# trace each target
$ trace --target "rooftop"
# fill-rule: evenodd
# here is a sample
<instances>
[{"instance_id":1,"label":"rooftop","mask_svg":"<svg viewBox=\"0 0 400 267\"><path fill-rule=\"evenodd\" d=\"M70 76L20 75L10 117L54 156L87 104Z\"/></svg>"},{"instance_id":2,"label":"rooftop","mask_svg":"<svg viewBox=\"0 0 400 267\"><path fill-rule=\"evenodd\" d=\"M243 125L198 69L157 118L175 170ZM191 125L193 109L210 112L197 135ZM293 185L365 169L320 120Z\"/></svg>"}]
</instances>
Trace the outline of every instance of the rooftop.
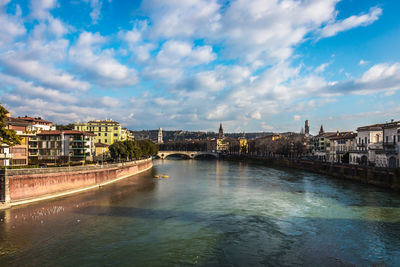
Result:
<instances>
[{"instance_id":1,"label":"rooftop","mask_svg":"<svg viewBox=\"0 0 400 267\"><path fill-rule=\"evenodd\" d=\"M18 117L18 119L33 123L34 123L50 124L51 125L52 123L53 122L44 120L40 117L35 118L33 117L23 116L25 117Z\"/></svg>"},{"instance_id":2,"label":"rooftop","mask_svg":"<svg viewBox=\"0 0 400 267\"><path fill-rule=\"evenodd\" d=\"M80 135L91 136L95 136L95 134L86 132L79 131L73 130L61 130L63 131L56 130L53 130L49 131L42 131L37 134L38 135L61 135L62 132L65 135Z\"/></svg>"}]
</instances>

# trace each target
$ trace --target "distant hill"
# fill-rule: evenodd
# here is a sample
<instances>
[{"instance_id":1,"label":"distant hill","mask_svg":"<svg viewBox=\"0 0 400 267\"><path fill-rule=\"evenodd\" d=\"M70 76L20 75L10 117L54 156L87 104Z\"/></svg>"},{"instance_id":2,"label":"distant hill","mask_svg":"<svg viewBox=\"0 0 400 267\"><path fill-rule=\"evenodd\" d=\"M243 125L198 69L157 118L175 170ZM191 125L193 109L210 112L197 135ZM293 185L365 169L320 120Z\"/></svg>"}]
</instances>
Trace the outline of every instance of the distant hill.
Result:
<instances>
[{"instance_id":1,"label":"distant hill","mask_svg":"<svg viewBox=\"0 0 400 267\"><path fill-rule=\"evenodd\" d=\"M176 130L173 131L163 130L163 141L166 142L172 141L193 140L202 140L212 138L216 138L218 133L214 132L190 131ZM148 139L155 141L157 141L158 134L158 130L142 130L140 131L130 131L135 135L135 140ZM272 133L270 132L257 132L253 133L246 133L245 135L247 139L252 139L261 137ZM226 133L225 135L226 137L237 138L243 135L243 133Z\"/></svg>"}]
</instances>

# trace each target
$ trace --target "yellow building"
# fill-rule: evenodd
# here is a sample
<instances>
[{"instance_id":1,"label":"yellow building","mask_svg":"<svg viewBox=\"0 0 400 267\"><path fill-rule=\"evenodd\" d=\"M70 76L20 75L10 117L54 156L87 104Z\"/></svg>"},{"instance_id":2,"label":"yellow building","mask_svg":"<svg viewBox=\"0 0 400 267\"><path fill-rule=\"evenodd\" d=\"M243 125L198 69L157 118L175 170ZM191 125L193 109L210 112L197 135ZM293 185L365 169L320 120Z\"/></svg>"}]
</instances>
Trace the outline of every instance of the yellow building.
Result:
<instances>
[{"instance_id":1,"label":"yellow building","mask_svg":"<svg viewBox=\"0 0 400 267\"><path fill-rule=\"evenodd\" d=\"M108 145L101 143L95 143L95 155L97 160L103 160L107 158L109 153L109 145Z\"/></svg>"},{"instance_id":2,"label":"yellow building","mask_svg":"<svg viewBox=\"0 0 400 267\"><path fill-rule=\"evenodd\" d=\"M78 131L90 132L95 134L95 143L101 143L105 144L110 145L117 141L122 141L127 140L128 137L127 130L122 128L120 123L109 120L96 120L94 121L90 121L86 123L74 123L74 129Z\"/></svg>"},{"instance_id":3,"label":"yellow building","mask_svg":"<svg viewBox=\"0 0 400 267\"><path fill-rule=\"evenodd\" d=\"M248 152L248 143L247 139L243 136L238 138L239 142L240 149L240 153L247 154Z\"/></svg>"}]
</instances>

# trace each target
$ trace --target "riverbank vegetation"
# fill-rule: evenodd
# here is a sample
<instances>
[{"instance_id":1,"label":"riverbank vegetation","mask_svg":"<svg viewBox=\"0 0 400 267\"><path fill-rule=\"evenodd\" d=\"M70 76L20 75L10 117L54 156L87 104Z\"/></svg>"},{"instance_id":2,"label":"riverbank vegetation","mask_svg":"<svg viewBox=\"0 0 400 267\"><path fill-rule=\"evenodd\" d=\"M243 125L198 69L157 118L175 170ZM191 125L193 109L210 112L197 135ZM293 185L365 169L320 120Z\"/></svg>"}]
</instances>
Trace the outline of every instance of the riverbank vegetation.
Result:
<instances>
[{"instance_id":1,"label":"riverbank vegetation","mask_svg":"<svg viewBox=\"0 0 400 267\"><path fill-rule=\"evenodd\" d=\"M128 161L131 160L139 160L143 158L146 158L157 155L158 151L158 146L150 140L142 140L132 141L128 140L126 141L118 141L112 144L109 148L111 158L115 161L119 161L124 160Z\"/></svg>"}]
</instances>

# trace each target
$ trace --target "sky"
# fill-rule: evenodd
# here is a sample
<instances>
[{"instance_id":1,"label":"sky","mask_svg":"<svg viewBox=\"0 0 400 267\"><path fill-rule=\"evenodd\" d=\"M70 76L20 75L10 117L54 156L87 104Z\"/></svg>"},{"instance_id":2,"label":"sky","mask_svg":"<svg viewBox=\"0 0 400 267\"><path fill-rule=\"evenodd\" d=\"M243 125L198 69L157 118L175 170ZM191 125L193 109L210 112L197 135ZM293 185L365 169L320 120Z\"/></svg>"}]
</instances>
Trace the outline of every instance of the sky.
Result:
<instances>
[{"instance_id":1,"label":"sky","mask_svg":"<svg viewBox=\"0 0 400 267\"><path fill-rule=\"evenodd\" d=\"M133 130L150 129L217 130L221 122L226 132L299 131L307 118L310 122L312 134L318 132L320 125L327 131L355 130L358 126L400 119L400 1L394 0L238 0L234 1L200 0L157 0L135 1L109 0L42 0L20 1L0 0L0 102L15 116L38 116L61 124L98 119L112 119Z\"/></svg>"}]
</instances>

